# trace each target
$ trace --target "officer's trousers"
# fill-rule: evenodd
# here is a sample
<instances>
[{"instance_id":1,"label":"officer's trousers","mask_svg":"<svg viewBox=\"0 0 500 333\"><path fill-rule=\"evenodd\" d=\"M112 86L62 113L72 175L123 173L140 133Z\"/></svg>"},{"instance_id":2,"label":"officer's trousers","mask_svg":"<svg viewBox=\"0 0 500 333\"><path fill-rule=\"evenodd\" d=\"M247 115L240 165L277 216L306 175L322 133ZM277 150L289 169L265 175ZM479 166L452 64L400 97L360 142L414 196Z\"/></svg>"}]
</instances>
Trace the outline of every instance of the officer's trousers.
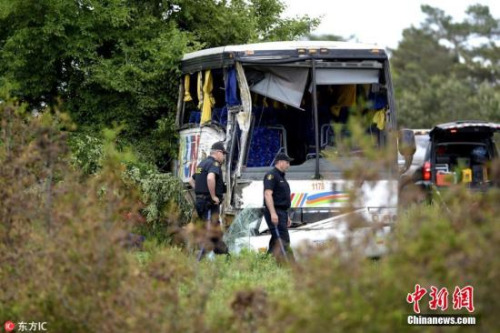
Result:
<instances>
[{"instance_id":1,"label":"officer's trousers","mask_svg":"<svg viewBox=\"0 0 500 333\"><path fill-rule=\"evenodd\" d=\"M292 254L290 246L290 238L287 225L288 221L288 214L287 210L279 209L275 209L278 216L278 224L277 226L272 223L271 218L270 212L266 207L264 210L264 216L267 224L271 233L271 238L269 244L268 253L272 254L276 257L281 257L283 253L278 237L278 233L281 240L284 248L286 252Z\"/></svg>"},{"instance_id":2,"label":"officer's trousers","mask_svg":"<svg viewBox=\"0 0 500 333\"><path fill-rule=\"evenodd\" d=\"M214 204L209 196L206 197L202 196L197 196L195 204L195 207L198 215L201 220L206 221L210 220L213 224L219 221L220 205Z\"/></svg>"},{"instance_id":3,"label":"officer's trousers","mask_svg":"<svg viewBox=\"0 0 500 333\"><path fill-rule=\"evenodd\" d=\"M223 242L222 238L223 234L220 225L219 218L220 206L213 203L210 198L197 197L195 205L197 213L200 218L205 224L207 231L206 239L201 246L202 255L213 250L215 254L227 254L229 253L227 245Z\"/></svg>"}]
</instances>

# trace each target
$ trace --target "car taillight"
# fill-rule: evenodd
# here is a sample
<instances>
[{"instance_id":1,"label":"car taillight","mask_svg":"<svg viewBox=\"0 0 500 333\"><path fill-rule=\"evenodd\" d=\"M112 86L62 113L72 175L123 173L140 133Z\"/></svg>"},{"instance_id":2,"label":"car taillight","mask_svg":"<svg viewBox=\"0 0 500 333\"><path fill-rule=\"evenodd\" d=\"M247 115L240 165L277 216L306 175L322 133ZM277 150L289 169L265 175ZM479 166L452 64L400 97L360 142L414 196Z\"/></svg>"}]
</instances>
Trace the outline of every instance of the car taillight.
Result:
<instances>
[{"instance_id":1,"label":"car taillight","mask_svg":"<svg viewBox=\"0 0 500 333\"><path fill-rule=\"evenodd\" d=\"M422 174L423 180L430 181L431 179L431 165L429 161L426 161L423 166L422 170Z\"/></svg>"}]
</instances>

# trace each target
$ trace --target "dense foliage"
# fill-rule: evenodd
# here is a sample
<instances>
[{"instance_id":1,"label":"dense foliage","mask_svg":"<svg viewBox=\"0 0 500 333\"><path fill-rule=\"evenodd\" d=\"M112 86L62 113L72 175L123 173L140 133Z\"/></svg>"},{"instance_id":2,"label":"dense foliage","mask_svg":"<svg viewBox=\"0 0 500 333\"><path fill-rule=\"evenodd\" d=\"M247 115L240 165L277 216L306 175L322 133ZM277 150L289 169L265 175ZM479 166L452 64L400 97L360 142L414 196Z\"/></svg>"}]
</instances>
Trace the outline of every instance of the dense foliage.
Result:
<instances>
[{"instance_id":1,"label":"dense foliage","mask_svg":"<svg viewBox=\"0 0 500 333\"><path fill-rule=\"evenodd\" d=\"M273 40L294 39L309 32L319 22L306 16L293 19L280 18L285 6L278 0L196 1L192 0L156 1L113 0L109 1L60 1L56 0L24 1L0 0L0 87L8 87L13 96L28 104L30 109L42 109L46 106L61 105L79 126L79 132L92 136L99 135L102 128L112 126L115 122L123 127L120 136L124 144L131 144L141 155L141 159L155 163L162 169L168 168L168 161L175 155L176 139L173 123L178 95L179 63L182 54L190 50L227 44Z\"/></svg>"}]
</instances>

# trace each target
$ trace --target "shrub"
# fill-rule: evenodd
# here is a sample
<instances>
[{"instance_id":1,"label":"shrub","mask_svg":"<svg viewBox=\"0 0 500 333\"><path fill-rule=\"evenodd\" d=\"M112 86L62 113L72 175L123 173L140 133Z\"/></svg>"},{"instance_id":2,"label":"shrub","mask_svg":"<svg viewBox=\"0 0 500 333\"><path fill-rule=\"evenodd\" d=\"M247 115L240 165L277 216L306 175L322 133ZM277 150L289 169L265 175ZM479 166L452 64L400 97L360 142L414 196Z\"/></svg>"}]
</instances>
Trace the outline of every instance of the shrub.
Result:
<instances>
[{"instance_id":1,"label":"shrub","mask_svg":"<svg viewBox=\"0 0 500 333\"><path fill-rule=\"evenodd\" d=\"M302 261L290 267L277 266L273 259L264 255L246 252L236 257L218 257L197 262L190 252L149 238L142 252L129 251L127 238L134 225L124 217L143 208L144 192L155 193L146 199L162 208L155 213L151 210L152 221L166 217L173 223L182 216L174 203L180 196L176 183L171 176L145 172L127 151L118 151L112 143L113 132L105 133L101 170L91 177L85 177L71 166L66 136L57 125L64 119L55 110L32 118L13 103L5 103L0 106L0 263L0 317L14 321L48 321L48 329L53 332L180 331L212 332L271 331L358 331L442 331L441 327L405 326L406 315L412 313L412 305L405 300L417 283L424 287L447 287L451 294L455 286L473 285L475 313L479 321L477 329L487 332L496 330L496 314L500 309L497 294L500 290L500 263L496 256L500 245L499 206L500 192L472 193L458 186L443 194L443 200L429 206L415 206L400 212L391 243L391 254L377 261L368 260L355 251L347 253L335 246L311 249L304 252ZM492 178L499 181L499 164L493 166ZM422 313L431 313L426 302L420 301ZM455 326L449 330L466 331L467 326ZM446 314L465 313L449 309ZM368 173L362 173L363 177L374 177Z\"/></svg>"}]
</instances>

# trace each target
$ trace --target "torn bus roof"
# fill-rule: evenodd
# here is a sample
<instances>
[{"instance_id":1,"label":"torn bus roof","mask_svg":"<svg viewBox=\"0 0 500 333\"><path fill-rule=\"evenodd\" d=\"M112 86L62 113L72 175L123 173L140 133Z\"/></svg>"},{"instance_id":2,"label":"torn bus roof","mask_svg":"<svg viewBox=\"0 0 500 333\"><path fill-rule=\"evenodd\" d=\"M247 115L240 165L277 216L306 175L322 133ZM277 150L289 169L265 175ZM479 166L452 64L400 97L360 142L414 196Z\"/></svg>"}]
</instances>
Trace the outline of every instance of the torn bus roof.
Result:
<instances>
[{"instance_id":1,"label":"torn bus roof","mask_svg":"<svg viewBox=\"0 0 500 333\"><path fill-rule=\"evenodd\" d=\"M378 50L382 53L386 53L381 48L373 44L366 44L346 42L326 41L283 41L279 42L270 42L249 44L231 45L206 49L193 52L184 55L183 61L198 57L211 55L214 54L238 52L250 53L252 52L275 51L283 52L281 51L303 49L309 50L312 49L319 50L323 49L338 50L346 49L353 50Z\"/></svg>"},{"instance_id":2,"label":"torn bus roof","mask_svg":"<svg viewBox=\"0 0 500 333\"><path fill-rule=\"evenodd\" d=\"M384 49L376 45L345 42L319 41L288 41L284 42L271 42L251 44L235 45L205 49L197 51L184 55L181 64L182 73L193 73L201 70L231 66L236 61L252 63L287 62L292 62L303 61L311 58L311 56L317 56L323 59L346 59L385 60L388 58Z\"/></svg>"}]
</instances>

